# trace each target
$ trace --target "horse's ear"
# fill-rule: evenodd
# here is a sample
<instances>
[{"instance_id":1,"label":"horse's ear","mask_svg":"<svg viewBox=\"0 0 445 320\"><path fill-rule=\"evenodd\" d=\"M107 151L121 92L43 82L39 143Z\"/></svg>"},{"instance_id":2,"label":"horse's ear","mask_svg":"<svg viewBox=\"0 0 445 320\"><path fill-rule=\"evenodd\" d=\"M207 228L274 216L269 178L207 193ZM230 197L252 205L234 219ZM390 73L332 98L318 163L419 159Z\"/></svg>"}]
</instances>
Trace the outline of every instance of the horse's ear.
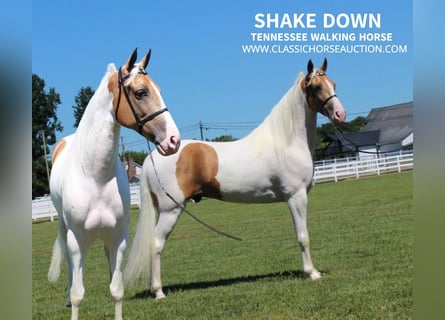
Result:
<instances>
[{"instance_id":1,"label":"horse's ear","mask_svg":"<svg viewBox=\"0 0 445 320\"><path fill-rule=\"evenodd\" d=\"M135 48L131 56L130 57L122 67L122 69L129 73L130 73L134 66L135 62L137 58L137 48Z\"/></svg>"},{"instance_id":2,"label":"horse's ear","mask_svg":"<svg viewBox=\"0 0 445 320\"><path fill-rule=\"evenodd\" d=\"M145 57L141 60L141 64L144 70L145 70L149 62L151 55L151 49L149 49L149 50Z\"/></svg>"},{"instance_id":3,"label":"horse's ear","mask_svg":"<svg viewBox=\"0 0 445 320\"><path fill-rule=\"evenodd\" d=\"M324 72L326 72L327 68L327 60L325 57L322 65L321 68L321 70Z\"/></svg>"},{"instance_id":4,"label":"horse's ear","mask_svg":"<svg viewBox=\"0 0 445 320\"><path fill-rule=\"evenodd\" d=\"M310 75L313 71L313 64L311 60L311 58L308 62L307 67L307 75Z\"/></svg>"}]
</instances>

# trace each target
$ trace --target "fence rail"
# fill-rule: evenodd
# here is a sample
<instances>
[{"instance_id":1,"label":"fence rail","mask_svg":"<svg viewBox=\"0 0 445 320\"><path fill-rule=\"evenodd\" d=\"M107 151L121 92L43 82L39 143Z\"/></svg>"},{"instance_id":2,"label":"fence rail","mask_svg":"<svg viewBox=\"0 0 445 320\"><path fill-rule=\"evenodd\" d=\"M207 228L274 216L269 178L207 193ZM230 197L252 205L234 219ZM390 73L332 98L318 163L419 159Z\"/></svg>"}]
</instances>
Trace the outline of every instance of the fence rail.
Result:
<instances>
[{"instance_id":1,"label":"fence rail","mask_svg":"<svg viewBox=\"0 0 445 320\"><path fill-rule=\"evenodd\" d=\"M327 163L314 163L314 182L334 181L337 182L338 180L363 176L368 175L378 175L389 172L399 172L413 168L413 152L381 157L369 157L362 159L349 158L347 159L337 160Z\"/></svg>"},{"instance_id":2,"label":"fence rail","mask_svg":"<svg viewBox=\"0 0 445 320\"><path fill-rule=\"evenodd\" d=\"M57 212L49 196L44 196L46 197L41 197L32 201L32 220L34 221L39 219L43 219L50 218L51 221L54 221L54 217L57 217Z\"/></svg>"},{"instance_id":3,"label":"fence rail","mask_svg":"<svg viewBox=\"0 0 445 320\"><path fill-rule=\"evenodd\" d=\"M413 168L413 152L380 157L373 157L362 159L352 158L323 161L314 163L314 183L332 181L336 182L348 178L357 178L368 175L379 175L383 173L394 172L400 172L404 170L408 170ZM32 220L49 219L54 222L54 217L57 217L57 213L49 196L41 197L32 201ZM130 185L131 205L139 207L140 203L139 184L135 183Z\"/></svg>"},{"instance_id":4,"label":"fence rail","mask_svg":"<svg viewBox=\"0 0 445 320\"><path fill-rule=\"evenodd\" d=\"M40 197L32 201L32 221L36 221L39 219L46 219L50 218L53 222L55 217L56 219L58 215L50 197L51 196L43 196L45 197ZM130 184L130 189L131 205L139 207L140 203L140 198L139 185L138 183Z\"/></svg>"}]
</instances>

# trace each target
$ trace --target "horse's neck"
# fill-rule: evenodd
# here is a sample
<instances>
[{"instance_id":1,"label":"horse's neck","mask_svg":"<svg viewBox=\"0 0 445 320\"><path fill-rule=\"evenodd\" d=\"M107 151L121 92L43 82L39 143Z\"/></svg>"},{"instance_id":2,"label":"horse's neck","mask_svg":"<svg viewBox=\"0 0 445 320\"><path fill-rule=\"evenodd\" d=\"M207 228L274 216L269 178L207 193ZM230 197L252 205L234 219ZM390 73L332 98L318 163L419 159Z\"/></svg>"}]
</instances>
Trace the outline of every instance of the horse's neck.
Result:
<instances>
[{"instance_id":1,"label":"horse's neck","mask_svg":"<svg viewBox=\"0 0 445 320\"><path fill-rule=\"evenodd\" d=\"M247 143L256 145L259 152L270 150L271 146L275 148L277 152L281 153L289 146L297 145L306 148L312 155L314 148L316 121L316 115L308 106L304 94L301 90L300 86L301 76L273 109L260 126L255 129L253 132L244 139Z\"/></svg>"},{"instance_id":2,"label":"horse's neck","mask_svg":"<svg viewBox=\"0 0 445 320\"><path fill-rule=\"evenodd\" d=\"M120 125L115 122L112 105L112 95L107 91L107 86L102 83L91 99L79 124L76 134L76 154L73 155L78 158L80 167L84 174L93 177L97 180L107 180L113 177L115 173L117 162L119 138L120 134Z\"/></svg>"},{"instance_id":3,"label":"horse's neck","mask_svg":"<svg viewBox=\"0 0 445 320\"><path fill-rule=\"evenodd\" d=\"M296 90L301 90L297 93L302 96L301 105L295 106L294 104L293 108L296 109L294 121L295 123L294 131L291 135L291 143L301 140L307 147L312 156L313 156L315 145L315 140L317 120L317 114L311 110L307 103L303 93L298 84L298 88L293 88Z\"/></svg>"}]
</instances>

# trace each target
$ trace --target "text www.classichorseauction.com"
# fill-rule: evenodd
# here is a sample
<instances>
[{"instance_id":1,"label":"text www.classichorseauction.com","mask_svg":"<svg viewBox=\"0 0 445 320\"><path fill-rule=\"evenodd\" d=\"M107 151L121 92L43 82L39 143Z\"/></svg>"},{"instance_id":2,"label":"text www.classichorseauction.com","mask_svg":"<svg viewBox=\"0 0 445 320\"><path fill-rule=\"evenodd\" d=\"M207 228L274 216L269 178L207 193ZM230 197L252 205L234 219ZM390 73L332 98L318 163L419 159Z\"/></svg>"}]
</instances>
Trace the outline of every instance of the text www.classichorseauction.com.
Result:
<instances>
[{"instance_id":1,"label":"text www.classichorseauction.com","mask_svg":"<svg viewBox=\"0 0 445 320\"><path fill-rule=\"evenodd\" d=\"M319 17L314 13L286 13L282 14L274 13L258 13L253 17L255 31L248 34L249 42L241 45L242 52L248 54L262 53L269 54L367 54L408 54L408 45L397 43L397 38L393 33L382 30L382 15L378 13L341 13L337 14L325 13ZM323 32L319 32L319 27L323 28Z\"/></svg>"}]
</instances>

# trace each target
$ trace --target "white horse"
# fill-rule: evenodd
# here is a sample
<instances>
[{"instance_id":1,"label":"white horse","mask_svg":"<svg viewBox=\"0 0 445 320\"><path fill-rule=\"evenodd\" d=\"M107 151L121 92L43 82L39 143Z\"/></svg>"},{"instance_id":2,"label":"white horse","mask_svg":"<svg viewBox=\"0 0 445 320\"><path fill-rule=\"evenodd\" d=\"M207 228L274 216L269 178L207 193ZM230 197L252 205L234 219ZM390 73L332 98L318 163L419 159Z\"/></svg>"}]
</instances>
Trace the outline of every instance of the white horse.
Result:
<instances>
[{"instance_id":1,"label":"white horse","mask_svg":"<svg viewBox=\"0 0 445 320\"><path fill-rule=\"evenodd\" d=\"M102 239L109 263L110 281L110 291L115 303L115 319L122 319L122 303L124 291L121 267L127 243L130 203L130 193L127 177L122 164L118 158L118 147L121 125L136 130L143 136L156 144L158 152L164 156L177 152L180 140L178 129L166 107L157 84L144 72L150 58L151 50L135 65L138 51L134 50L133 54L119 70L112 64L108 65L107 71L95 93L89 103L75 133L64 138L56 144L52 156L52 171L50 181L51 198L58 213L59 232L54 247L48 277L49 281L56 281L60 273L60 265L64 256L68 264L68 274L67 305L72 311L71 319L78 319L79 306L84 296L83 273L86 251L95 239Z\"/></svg>"},{"instance_id":2,"label":"white horse","mask_svg":"<svg viewBox=\"0 0 445 320\"><path fill-rule=\"evenodd\" d=\"M313 167L312 157L316 125L316 115L318 111L337 124L344 122L346 115L344 108L335 93L335 83L326 75L327 63L326 58L321 67L315 70L310 59L307 66L307 75L300 73L297 80L262 123L243 139L232 142L209 142L183 141L178 153L161 161L157 153L152 153L153 161L148 156L144 163L141 176L141 211L134 241L124 275L125 282L131 285L141 278L148 282L151 273L151 291L155 294L157 299L164 297L160 276L161 266L160 259L166 239L172 231L183 209L170 199L166 192L184 207L188 199L199 201L202 196L233 202L260 203L283 201L287 202L291 212L298 242L302 251L304 271L313 279L320 279L320 274L314 267L311 259L306 221L307 194L312 185ZM160 213L155 227L156 211Z\"/></svg>"}]
</instances>

